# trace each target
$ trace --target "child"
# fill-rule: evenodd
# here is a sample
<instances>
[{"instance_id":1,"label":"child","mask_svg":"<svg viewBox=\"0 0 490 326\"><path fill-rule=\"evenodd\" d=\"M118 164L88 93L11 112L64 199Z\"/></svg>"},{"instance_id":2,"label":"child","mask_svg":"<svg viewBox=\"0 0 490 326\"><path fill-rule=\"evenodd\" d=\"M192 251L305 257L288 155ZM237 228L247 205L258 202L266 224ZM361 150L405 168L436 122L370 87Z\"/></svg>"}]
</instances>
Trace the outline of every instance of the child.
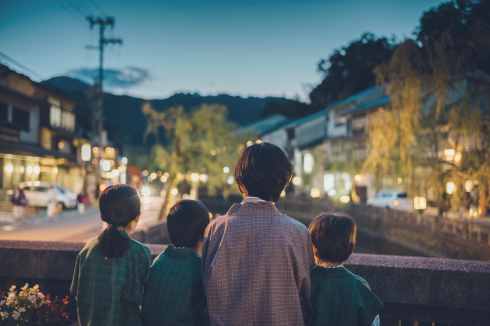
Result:
<instances>
[{"instance_id":1,"label":"child","mask_svg":"<svg viewBox=\"0 0 490 326\"><path fill-rule=\"evenodd\" d=\"M383 307L382 303L371 291L367 282L362 278L348 271L343 265L354 249L356 236L356 224L350 217L331 214L324 214L315 218L309 227L312 239L314 256L317 266L311 270L311 296L314 314L310 326L321 325L364 326L379 325L379 313Z\"/></svg>"},{"instance_id":2,"label":"child","mask_svg":"<svg viewBox=\"0 0 490 326\"><path fill-rule=\"evenodd\" d=\"M100 195L99 206L101 219L109 225L98 237L91 239L78 255L70 293L77 298L78 322L80 326L142 326L139 309L143 302L143 286L148 281L151 259L149 249L144 245L134 240L129 237L130 232L137 226L141 212L140 197L134 188L124 185L114 185L107 188Z\"/></svg>"},{"instance_id":3,"label":"child","mask_svg":"<svg viewBox=\"0 0 490 326\"><path fill-rule=\"evenodd\" d=\"M211 325L279 325L292 326L303 325L304 320L309 321L311 313L309 271L314 265L310 234L305 226L278 211L274 204L291 179L293 172L291 164L281 149L269 143L256 143L244 149L236 165L234 174L237 184L246 199L240 204L234 204L226 215L213 220L206 230L202 253L202 266L203 284L206 294L208 311Z\"/></svg>"},{"instance_id":4,"label":"child","mask_svg":"<svg viewBox=\"0 0 490 326\"><path fill-rule=\"evenodd\" d=\"M145 289L142 313L144 326L171 325L202 325L204 320L206 307L200 272L201 264L201 259L197 252L201 251L204 232L210 221L208 209L198 201L190 200L181 200L171 208L167 217L167 227L170 240L174 246L169 246L155 261L150 270L150 279Z\"/></svg>"}]
</instances>

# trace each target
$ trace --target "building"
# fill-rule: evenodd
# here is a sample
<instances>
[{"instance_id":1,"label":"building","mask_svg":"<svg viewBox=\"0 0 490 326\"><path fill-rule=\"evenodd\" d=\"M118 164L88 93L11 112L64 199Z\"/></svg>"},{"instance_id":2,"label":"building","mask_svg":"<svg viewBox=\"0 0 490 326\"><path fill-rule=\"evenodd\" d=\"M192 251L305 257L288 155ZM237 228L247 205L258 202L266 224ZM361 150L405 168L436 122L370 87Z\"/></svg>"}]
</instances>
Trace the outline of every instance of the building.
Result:
<instances>
[{"instance_id":1,"label":"building","mask_svg":"<svg viewBox=\"0 0 490 326\"><path fill-rule=\"evenodd\" d=\"M37 181L58 182L76 191L80 190L84 184L85 169L80 155L82 144L89 142L76 136L75 129L76 124L75 111L76 103L57 91L35 82L3 65L0 65L0 187L5 195L21 182Z\"/></svg>"}]
</instances>

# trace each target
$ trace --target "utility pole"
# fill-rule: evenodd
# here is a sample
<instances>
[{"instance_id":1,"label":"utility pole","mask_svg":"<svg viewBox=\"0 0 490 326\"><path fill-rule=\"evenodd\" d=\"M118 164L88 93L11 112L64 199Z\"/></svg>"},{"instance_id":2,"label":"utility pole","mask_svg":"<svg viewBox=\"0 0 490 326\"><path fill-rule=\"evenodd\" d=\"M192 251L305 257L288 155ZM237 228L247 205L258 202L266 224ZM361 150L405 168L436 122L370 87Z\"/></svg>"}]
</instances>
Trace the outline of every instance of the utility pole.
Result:
<instances>
[{"instance_id":1,"label":"utility pole","mask_svg":"<svg viewBox=\"0 0 490 326\"><path fill-rule=\"evenodd\" d=\"M99 144L98 161L96 168L98 179L101 177L99 169L104 144L102 139L103 125L103 86L102 88L103 80L103 54L105 46L111 44L122 44L122 39L118 38L104 38L104 32L106 27L114 28L114 17L104 17L106 18L99 17L87 16L86 18L92 29L95 25L99 25L99 46L85 46L90 49L95 49L99 51L99 67L98 82L95 86L95 94L98 98L98 102L94 109L92 128L92 146L95 142L95 136L98 135L99 139L98 146Z\"/></svg>"}]
</instances>

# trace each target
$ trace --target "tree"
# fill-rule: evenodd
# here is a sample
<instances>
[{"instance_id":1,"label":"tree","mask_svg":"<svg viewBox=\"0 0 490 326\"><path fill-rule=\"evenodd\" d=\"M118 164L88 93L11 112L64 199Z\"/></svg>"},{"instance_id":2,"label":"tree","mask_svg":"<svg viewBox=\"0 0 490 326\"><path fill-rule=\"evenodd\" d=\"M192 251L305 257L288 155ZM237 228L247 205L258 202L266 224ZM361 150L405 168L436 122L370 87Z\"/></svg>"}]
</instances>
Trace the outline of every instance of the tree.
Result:
<instances>
[{"instance_id":1,"label":"tree","mask_svg":"<svg viewBox=\"0 0 490 326\"><path fill-rule=\"evenodd\" d=\"M179 182L189 178L192 173L207 174L207 181L205 185L212 196L219 190L223 190L225 196L231 191L237 192L236 187L230 187L227 182L228 176L233 175L233 168L241 150L245 145L247 135L237 138L234 133L238 129L237 125L226 120L227 110L224 106L204 104L189 113L185 113L182 107L174 107L162 112L155 110L150 103L144 103L142 110L147 119L147 128L145 134L145 138L152 133L156 137L156 143L152 149L152 155L159 168L167 171L169 175L167 181L167 189L165 203L159 218L163 218L163 212L167 211L172 201L171 189L177 188ZM230 172L224 173L224 167L228 167Z\"/></svg>"},{"instance_id":2,"label":"tree","mask_svg":"<svg viewBox=\"0 0 490 326\"><path fill-rule=\"evenodd\" d=\"M279 98L274 100L269 101L261 112L261 117L264 118L271 115L276 114L281 114L289 118L297 118L306 116L312 113L312 107L309 105L298 100L294 100L285 98Z\"/></svg>"},{"instance_id":3,"label":"tree","mask_svg":"<svg viewBox=\"0 0 490 326\"><path fill-rule=\"evenodd\" d=\"M363 166L364 170L398 173L408 180L409 190L414 195L430 183L438 207L442 210L447 206L446 183L451 179L460 184L453 198L453 203L462 203L466 194L459 178L477 182L481 198L486 198L488 192L490 171L486 162L490 152L489 141L488 82L479 77L478 68L487 72L490 55L490 1L472 1L456 0L441 5L425 13L421 19L421 24L417 31L415 40L409 39L398 45L389 61L374 68L378 81L387 85L387 92L391 98L391 109L379 111L370 118L370 135L371 153ZM462 151L462 141L475 140L475 149ZM460 153L461 157L449 159L444 149L449 147Z\"/></svg>"},{"instance_id":4,"label":"tree","mask_svg":"<svg viewBox=\"0 0 490 326\"><path fill-rule=\"evenodd\" d=\"M323 59L318 63L317 70L325 75L322 82L312 90L309 96L310 100L315 112L322 109L329 104L343 99L375 85L376 79L372 69L390 58L393 52L394 42L384 38L376 38L372 33L366 33L358 40L353 42L339 50L335 50L328 60Z\"/></svg>"}]
</instances>

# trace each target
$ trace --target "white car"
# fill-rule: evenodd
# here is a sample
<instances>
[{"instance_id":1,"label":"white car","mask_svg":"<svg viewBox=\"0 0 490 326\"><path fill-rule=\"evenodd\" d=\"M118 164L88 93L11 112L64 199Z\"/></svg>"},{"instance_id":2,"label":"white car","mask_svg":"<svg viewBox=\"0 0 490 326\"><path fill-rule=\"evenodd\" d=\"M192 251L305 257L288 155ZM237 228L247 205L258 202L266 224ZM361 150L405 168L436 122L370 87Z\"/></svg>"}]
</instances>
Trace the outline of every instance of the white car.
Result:
<instances>
[{"instance_id":1,"label":"white car","mask_svg":"<svg viewBox=\"0 0 490 326\"><path fill-rule=\"evenodd\" d=\"M407 197L407 193L403 192L398 193L397 191L393 190L383 190L378 192L375 197L369 198L367 202L369 206L370 205L374 207L380 207L394 209L394 210L411 211L413 210L413 205L411 200Z\"/></svg>"},{"instance_id":2,"label":"white car","mask_svg":"<svg viewBox=\"0 0 490 326\"><path fill-rule=\"evenodd\" d=\"M56 194L57 202L62 204L63 208L74 208L78 205L76 200L77 196L74 192L60 184L55 183L43 182L38 182L24 182L19 184L19 187L23 190L26 197L29 201L29 205L39 207L46 207L48 202L48 190L51 184Z\"/></svg>"}]
</instances>

